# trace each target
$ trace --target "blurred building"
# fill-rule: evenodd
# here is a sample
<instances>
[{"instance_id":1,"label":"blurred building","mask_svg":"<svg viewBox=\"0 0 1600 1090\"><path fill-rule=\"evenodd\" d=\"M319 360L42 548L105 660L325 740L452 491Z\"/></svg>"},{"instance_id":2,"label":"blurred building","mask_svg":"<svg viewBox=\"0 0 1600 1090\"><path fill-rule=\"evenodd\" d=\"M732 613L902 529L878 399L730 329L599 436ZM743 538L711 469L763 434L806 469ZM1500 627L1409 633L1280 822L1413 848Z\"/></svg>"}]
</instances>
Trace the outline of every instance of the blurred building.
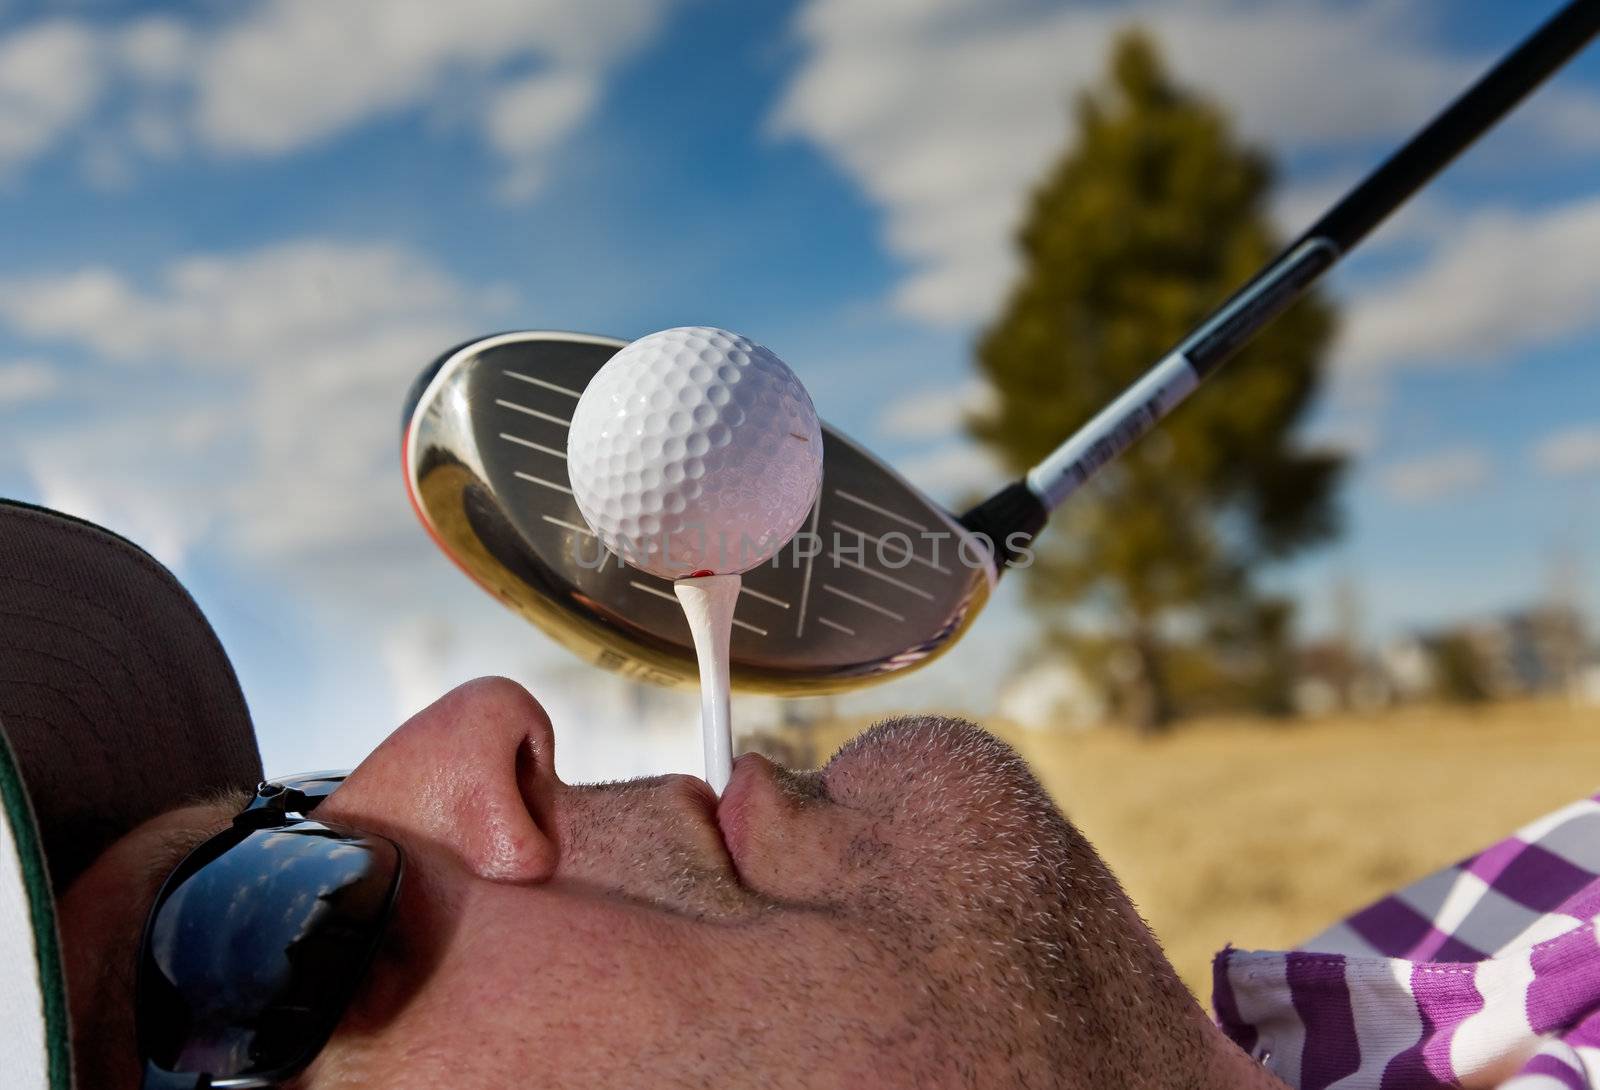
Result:
<instances>
[{"instance_id":1,"label":"blurred building","mask_svg":"<svg viewBox=\"0 0 1600 1090\"><path fill-rule=\"evenodd\" d=\"M1425 638L1415 634L1409 634L1388 642L1379 655L1379 664L1397 699L1404 700L1416 700L1435 695L1438 685L1438 670L1433 649Z\"/></svg>"},{"instance_id":2,"label":"blurred building","mask_svg":"<svg viewBox=\"0 0 1600 1090\"><path fill-rule=\"evenodd\" d=\"M1494 698L1568 693L1577 684L1579 669L1586 658L1587 646L1581 617L1575 608L1561 605L1548 605L1506 614L1488 621L1466 626L1462 632L1481 658L1487 692Z\"/></svg>"},{"instance_id":3,"label":"blurred building","mask_svg":"<svg viewBox=\"0 0 1600 1090\"><path fill-rule=\"evenodd\" d=\"M1362 713L1376 711L1393 703L1397 697L1397 686L1381 657L1367 654L1342 638L1305 643L1297 650L1295 664L1296 676L1292 691L1294 710L1301 715L1318 716L1347 711Z\"/></svg>"},{"instance_id":4,"label":"blurred building","mask_svg":"<svg viewBox=\"0 0 1600 1090\"><path fill-rule=\"evenodd\" d=\"M1589 638L1581 611L1568 604L1546 604L1412 634L1391 643L1380 656L1385 674L1400 699L1469 697L1483 699L1570 695L1577 699L1599 682L1593 676L1597 654Z\"/></svg>"},{"instance_id":5,"label":"blurred building","mask_svg":"<svg viewBox=\"0 0 1600 1090\"><path fill-rule=\"evenodd\" d=\"M820 767L830 755L831 740L818 737L838 719L836 702L831 696L792 698L752 695L735 697L734 717L736 737L735 752L757 752L785 767L803 769Z\"/></svg>"},{"instance_id":6,"label":"blurred building","mask_svg":"<svg viewBox=\"0 0 1600 1090\"><path fill-rule=\"evenodd\" d=\"M1002 685L997 700L997 710L1000 717L1028 730L1043 731L1087 728L1104 722L1110 712L1104 693L1069 656L1059 655L1036 660L1011 674Z\"/></svg>"}]
</instances>

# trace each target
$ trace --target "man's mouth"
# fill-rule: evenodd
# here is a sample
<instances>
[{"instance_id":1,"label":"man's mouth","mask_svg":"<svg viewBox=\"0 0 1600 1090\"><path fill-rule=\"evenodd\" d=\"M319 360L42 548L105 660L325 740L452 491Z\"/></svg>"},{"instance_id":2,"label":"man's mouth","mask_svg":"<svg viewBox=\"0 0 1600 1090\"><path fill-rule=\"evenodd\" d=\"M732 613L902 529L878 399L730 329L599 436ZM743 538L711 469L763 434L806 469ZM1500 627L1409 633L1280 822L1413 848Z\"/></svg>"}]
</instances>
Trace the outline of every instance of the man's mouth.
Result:
<instances>
[{"instance_id":1,"label":"man's mouth","mask_svg":"<svg viewBox=\"0 0 1600 1090\"><path fill-rule=\"evenodd\" d=\"M663 786L686 802L706 829L705 846L717 853L737 877L738 873L735 843L730 841L724 821L729 794L736 789L747 790L740 783L749 779L748 773L741 778L740 772L741 762L736 762L728 790L721 799L704 779L686 774L675 774L664 778Z\"/></svg>"},{"instance_id":2,"label":"man's mouth","mask_svg":"<svg viewBox=\"0 0 1600 1090\"><path fill-rule=\"evenodd\" d=\"M739 873L739 861L749 834L754 799L761 786L763 762L758 758L745 754L735 761L729 782L716 806L715 819L726 850L736 873Z\"/></svg>"}]
</instances>

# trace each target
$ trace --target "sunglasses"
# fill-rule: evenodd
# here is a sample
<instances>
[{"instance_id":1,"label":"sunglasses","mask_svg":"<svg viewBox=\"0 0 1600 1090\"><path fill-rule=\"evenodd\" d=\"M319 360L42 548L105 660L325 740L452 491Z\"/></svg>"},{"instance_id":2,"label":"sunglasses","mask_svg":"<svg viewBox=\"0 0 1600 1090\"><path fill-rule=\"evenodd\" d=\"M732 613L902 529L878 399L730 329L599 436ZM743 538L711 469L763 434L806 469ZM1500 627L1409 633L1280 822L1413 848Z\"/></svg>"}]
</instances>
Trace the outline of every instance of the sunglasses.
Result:
<instances>
[{"instance_id":1,"label":"sunglasses","mask_svg":"<svg viewBox=\"0 0 1600 1090\"><path fill-rule=\"evenodd\" d=\"M345 773L321 773L258 784L254 798L226 830L192 850L165 881L148 916L140 948L135 1011L144 1090L263 1090L280 1084L303 1070L325 1045L370 966L393 911L404 867L400 849L391 840L307 816L345 779Z\"/></svg>"}]
</instances>

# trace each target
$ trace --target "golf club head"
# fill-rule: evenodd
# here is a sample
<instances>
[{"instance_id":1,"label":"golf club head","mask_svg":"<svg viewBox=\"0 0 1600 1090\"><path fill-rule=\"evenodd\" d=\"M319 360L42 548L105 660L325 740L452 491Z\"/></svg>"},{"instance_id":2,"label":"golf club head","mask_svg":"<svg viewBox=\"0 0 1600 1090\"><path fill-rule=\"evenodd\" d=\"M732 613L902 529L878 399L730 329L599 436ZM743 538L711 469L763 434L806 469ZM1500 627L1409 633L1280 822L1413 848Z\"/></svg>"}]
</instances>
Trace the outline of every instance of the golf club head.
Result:
<instances>
[{"instance_id":1,"label":"golf club head","mask_svg":"<svg viewBox=\"0 0 1600 1090\"><path fill-rule=\"evenodd\" d=\"M580 334L524 330L485 337L451 349L426 369L409 392L403 423L402 458L407 490L421 522L444 552L487 591L587 661L644 680L667 685L696 686L699 677L691 634L670 582L619 562L590 532L573 498L566 465L567 427L578 398L594 374L626 341ZM986 547L936 503L825 423L822 491L804 530L771 561L745 573L731 638L731 676L735 689L791 695L839 692L893 676L930 661L959 637L989 597L997 573Z\"/></svg>"}]
</instances>

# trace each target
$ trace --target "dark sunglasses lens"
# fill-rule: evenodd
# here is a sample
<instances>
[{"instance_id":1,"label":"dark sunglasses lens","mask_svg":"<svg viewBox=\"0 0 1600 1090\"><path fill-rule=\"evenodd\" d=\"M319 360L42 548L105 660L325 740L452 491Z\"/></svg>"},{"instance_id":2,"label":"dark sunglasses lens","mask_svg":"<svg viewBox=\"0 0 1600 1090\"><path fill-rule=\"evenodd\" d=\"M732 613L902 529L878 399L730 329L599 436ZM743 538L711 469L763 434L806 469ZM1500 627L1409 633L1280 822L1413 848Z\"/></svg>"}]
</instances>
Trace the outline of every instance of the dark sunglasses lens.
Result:
<instances>
[{"instance_id":1,"label":"dark sunglasses lens","mask_svg":"<svg viewBox=\"0 0 1600 1090\"><path fill-rule=\"evenodd\" d=\"M139 986L140 1038L145 1055L164 1070L207 1073L214 1077L265 1076L302 1067L321 1049L371 962L392 904L401 866L398 850L386 840L309 820L291 826L231 834L191 857L176 875L152 922Z\"/></svg>"}]
</instances>

